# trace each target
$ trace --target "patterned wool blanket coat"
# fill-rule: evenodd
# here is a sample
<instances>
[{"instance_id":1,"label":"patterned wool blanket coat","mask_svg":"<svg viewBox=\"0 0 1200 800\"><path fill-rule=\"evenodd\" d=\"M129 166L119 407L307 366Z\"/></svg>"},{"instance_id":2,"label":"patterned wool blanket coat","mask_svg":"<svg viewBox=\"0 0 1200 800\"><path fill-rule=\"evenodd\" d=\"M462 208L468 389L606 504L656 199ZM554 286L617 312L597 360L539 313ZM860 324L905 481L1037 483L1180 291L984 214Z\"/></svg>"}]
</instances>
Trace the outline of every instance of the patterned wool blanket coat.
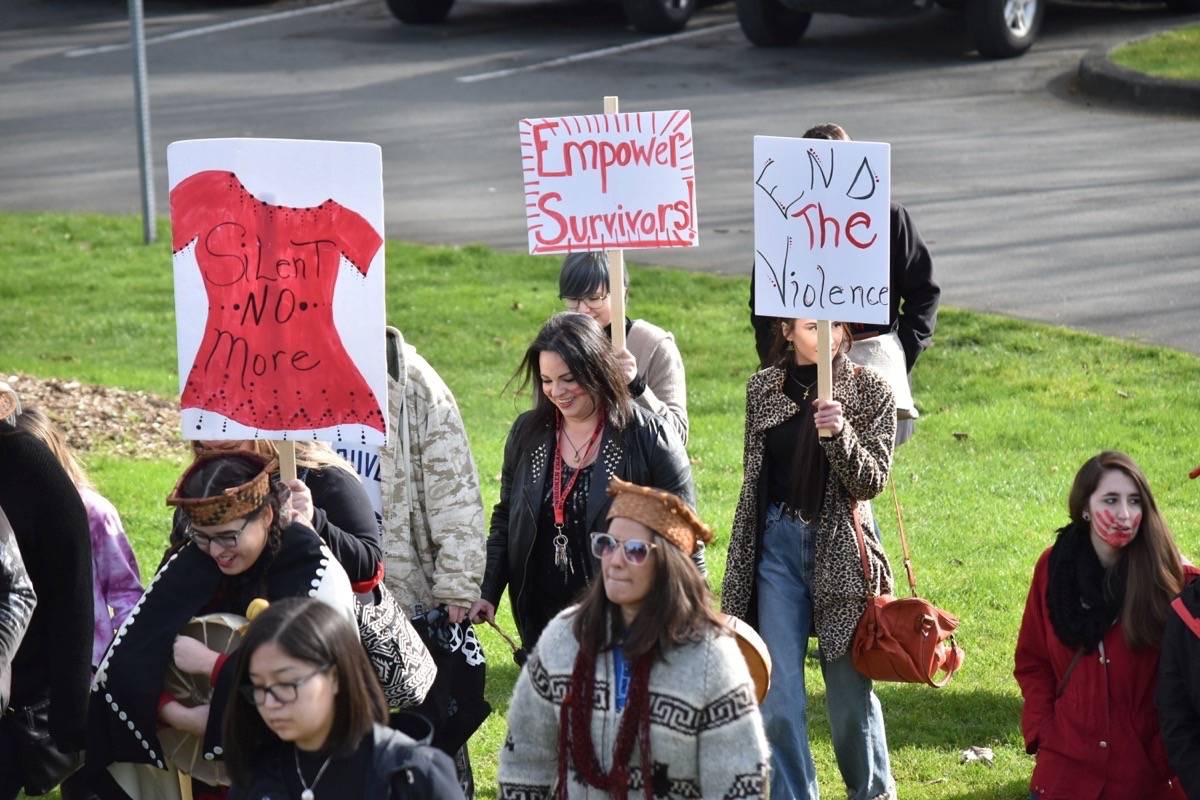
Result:
<instances>
[{"instance_id":1,"label":"patterned wool blanket coat","mask_svg":"<svg viewBox=\"0 0 1200 800\"><path fill-rule=\"evenodd\" d=\"M891 593L893 577L890 565L880 544L871 536L872 518L869 501L885 489L891 465L896 419L893 393L883 377L868 367L855 367L847 358L838 358L834 365L833 397L842 404L845 423L841 434L820 440L830 468L816 533L812 586L815 629L823 654L831 660L848 653L858 621L866 605L867 587L854 530L853 510L857 507L871 566L871 589L877 593ZM767 502L764 457L766 432L800 412L799 406L783 393L786 370L769 366L748 380L744 452L744 480L734 519L722 589L722 611L757 625L756 579Z\"/></svg>"},{"instance_id":2,"label":"patterned wool blanket coat","mask_svg":"<svg viewBox=\"0 0 1200 800\"><path fill-rule=\"evenodd\" d=\"M761 800L766 794L768 745L748 668L733 636L712 629L696 640L670 648L664 659L654 662L649 677L650 742L653 796L667 800ZM508 711L508 735L500 753L498 776L500 800L548 800L556 796L560 711L569 689L579 644L573 632L575 605L562 611L548 624L518 679ZM603 650L596 659L591 736L601 770L610 771L623 711L617 711L615 674L612 650ZM600 800L611 795L586 784L572 762L568 765L566 795L572 800ZM629 800L640 800L644 792L639 745L635 745L629 761Z\"/></svg>"}]
</instances>

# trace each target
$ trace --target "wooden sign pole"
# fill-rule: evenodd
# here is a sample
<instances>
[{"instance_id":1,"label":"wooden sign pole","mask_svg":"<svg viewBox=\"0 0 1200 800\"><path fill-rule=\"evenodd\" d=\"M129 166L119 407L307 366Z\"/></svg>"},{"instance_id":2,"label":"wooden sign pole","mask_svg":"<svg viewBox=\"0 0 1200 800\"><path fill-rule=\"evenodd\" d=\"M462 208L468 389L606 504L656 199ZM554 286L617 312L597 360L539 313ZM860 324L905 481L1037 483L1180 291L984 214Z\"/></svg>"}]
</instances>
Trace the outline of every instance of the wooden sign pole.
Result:
<instances>
[{"instance_id":1,"label":"wooden sign pole","mask_svg":"<svg viewBox=\"0 0 1200 800\"><path fill-rule=\"evenodd\" d=\"M625 268L622 248L607 251L609 267L610 297L612 344L615 351L625 350ZM619 114L619 96L604 96L604 114Z\"/></svg>"},{"instance_id":2,"label":"wooden sign pole","mask_svg":"<svg viewBox=\"0 0 1200 800\"><path fill-rule=\"evenodd\" d=\"M277 447L279 458L280 477L282 481L288 481L297 479L297 472L295 448L295 442L290 440L277 442Z\"/></svg>"},{"instance_id":3,"label":"wooden sign pole","mask_svg":"<svg viewBox=\"0 0 1200 800\"><path fill-rule=\"evenodd\" d=\"M818 399L827 402L833 399L832 357L831 352L832 333L831 322L827 320L817 320L817 326L818 342L817 346L818 388ZM820 438L827 438L832 437L834 433L832 429L823 428L818 430Z\"/></svg>"}]
</instances>

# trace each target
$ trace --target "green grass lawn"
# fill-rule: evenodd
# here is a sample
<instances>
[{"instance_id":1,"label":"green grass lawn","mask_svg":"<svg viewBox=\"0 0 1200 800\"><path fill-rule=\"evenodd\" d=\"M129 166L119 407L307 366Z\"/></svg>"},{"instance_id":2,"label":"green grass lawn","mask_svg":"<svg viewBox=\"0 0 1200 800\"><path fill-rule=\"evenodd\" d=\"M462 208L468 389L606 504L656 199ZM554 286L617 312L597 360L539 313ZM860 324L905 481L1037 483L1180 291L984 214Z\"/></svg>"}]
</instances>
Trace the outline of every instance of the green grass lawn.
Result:
<instances>
[{"instance_id":1,"label":"green grass lawn","mask_svg":"<svg viewBox=\"0 0 1200 800\"><path fill-rule=\"evenodd\" d=\"M1188 80L1200 80L1200 25L1192 25L1165 32L1156 36L1129 44L1115 50L1110 57L1117 65L1158 77Z\"/></svg>"},{"instance_id":2,"label":"green grass lawn","mask_svg":"<svg viewBox=\"0 0 1200 800\"><path fill-rule=\"evenodd\" d=\"M1200 460L1200 358L1047 326L947 308L941 315L936 341L915 370L915 390L923 415L916 437L898 452L894 468L923 595L962 617L959 640L967 652L965 668L947 689L879 684L896 778L905 799L1023 798L1032 760L1024 754L1018 726L1020 695L1011 676L1013 649L1033 563L1065 519L1066 495L1075 469L1102 448L1126 449L1140 462L1186 555L1200 558L1200 484L1189 483L1186 472ZM79 379L171 394L177 389L169 245L141 246L139 220L86 215L0 215L0 370ZM483 247L437 248L387 243L388 317L446 379L458 398L472 441L488 508L496 501L503 440L512 419L530 400L501 391L542 320L557 309L557 259L498 253ZM701 514L718 533L709 553L712 586L719 587L734 506L740 485L744 381L756 365L746 306L747 281L632 266L630 312L674 331L687 365L693 465ZM95 452L87 459L98 485L121 510L143 566L155 565L168 531L169 512L162 502L177 476L181 461L130 461ZM505 733L504 712L517 671L500 639L482 630L490 661L488 694L496 712L472 741L480 797L494 798L496 755ZM822 784L831 798L841 793L824 714L820 673L810 664L812 738ZM877 502L887 548L900 576L900 553L889 503ZM958 753L973 744L994 748L995 766L960 765Z\"/></svg>"}]
</instances>

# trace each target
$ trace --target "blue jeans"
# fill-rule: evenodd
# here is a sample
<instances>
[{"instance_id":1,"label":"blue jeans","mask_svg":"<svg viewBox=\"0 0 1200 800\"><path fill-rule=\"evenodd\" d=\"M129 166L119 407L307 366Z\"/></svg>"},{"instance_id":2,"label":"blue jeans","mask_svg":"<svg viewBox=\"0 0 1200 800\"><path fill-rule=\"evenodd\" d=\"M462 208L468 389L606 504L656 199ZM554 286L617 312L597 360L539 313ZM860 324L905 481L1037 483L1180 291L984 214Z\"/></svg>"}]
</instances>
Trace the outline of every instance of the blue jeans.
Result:
<instances>
[{"instance_id":1,"label":"blue jeans","mask_svg":"<svg viewBox=\"0 0 1200 800\"><path fill-rule=\"evenodd\" d=\"M773 665L771 687L761 708L772 753L770 795L773 800L819 800L816 772L808 740L804 665L809 637L813 632L813 602L811 588L816 528L784 514L773 504L766 518L757 578L759 632L767 644ZM850 800L867 800L887 795L893 789L882 711L870 681L857 672L847 654L830 662L821 654L820 664L824 681L833 748Z\"/></svg>"}]
</instances>

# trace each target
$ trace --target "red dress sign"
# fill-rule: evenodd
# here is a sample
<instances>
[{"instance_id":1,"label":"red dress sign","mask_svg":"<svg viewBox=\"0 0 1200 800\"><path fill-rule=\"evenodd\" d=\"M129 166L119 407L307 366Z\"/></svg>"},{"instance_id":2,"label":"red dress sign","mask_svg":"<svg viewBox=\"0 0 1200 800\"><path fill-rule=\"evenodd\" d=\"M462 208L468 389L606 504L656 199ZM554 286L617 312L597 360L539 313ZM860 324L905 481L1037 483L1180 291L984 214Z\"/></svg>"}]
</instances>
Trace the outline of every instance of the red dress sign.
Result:
<instances>
[{"instance_id":1,"label":"red dress sign","mask_svg":"<svg viewBox=\"0 0 1200 800\"><path fill-rule=\"evenodd\" d=\"M214 412L246 426L269 431L316 429L355 423L384 432L381 404L344 347L334 322L333 295L343 257L354 267L353 277L363 281L383 239L365 218L331 199L313 207L295 208L268 204L251 195L233 172L210 170L192 174L170 192L174 252L178 256L193 248L209 305L203 337L182 391L181 408Z\"/></svg>"}]
</instances>

